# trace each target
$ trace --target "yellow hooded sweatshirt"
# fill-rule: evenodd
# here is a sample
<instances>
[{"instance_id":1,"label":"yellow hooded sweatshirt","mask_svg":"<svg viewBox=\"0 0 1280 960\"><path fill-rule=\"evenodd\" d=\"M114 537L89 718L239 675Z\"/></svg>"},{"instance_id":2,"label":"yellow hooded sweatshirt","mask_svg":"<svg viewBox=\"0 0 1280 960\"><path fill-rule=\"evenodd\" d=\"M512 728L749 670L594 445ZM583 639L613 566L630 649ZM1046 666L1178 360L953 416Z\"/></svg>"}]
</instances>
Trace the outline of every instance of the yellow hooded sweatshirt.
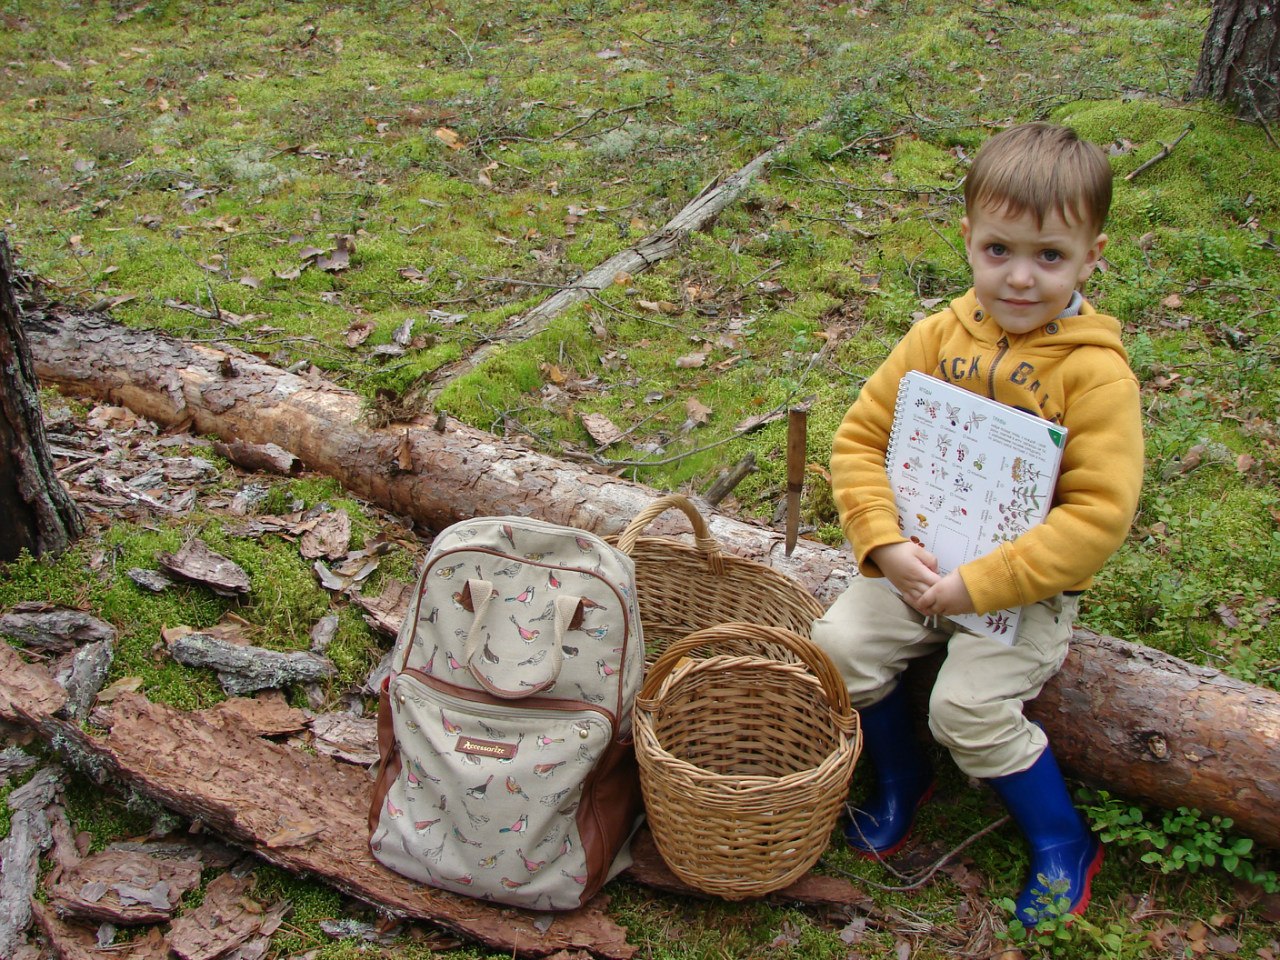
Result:
<instances>
[{"instance_id":1,"label":"yellow hooded sweatshirt","mask_svg":"<svg viewBox=\"0 0 1280 960\"><path fill-rule=\"evenodd\" d=\"M978 613L1033 603L1064 591L1084 590L1109 556L1124 542L1135 512L1143 476L1144 454L1139 386L1121 342L1119 322L1083 303L1077 316L1059 318L1032 332L1009 336L982 310L972 289L944 310L916 323L866 383L835 434L832 458L832 486L841 524L862 574L882 576L868 554L877 547L904 541L884 465L899 380L909 370L919 370L1067 427L1068 433L1052 508L1043 523L958 569Z\"/></svg>"}]
</instances>

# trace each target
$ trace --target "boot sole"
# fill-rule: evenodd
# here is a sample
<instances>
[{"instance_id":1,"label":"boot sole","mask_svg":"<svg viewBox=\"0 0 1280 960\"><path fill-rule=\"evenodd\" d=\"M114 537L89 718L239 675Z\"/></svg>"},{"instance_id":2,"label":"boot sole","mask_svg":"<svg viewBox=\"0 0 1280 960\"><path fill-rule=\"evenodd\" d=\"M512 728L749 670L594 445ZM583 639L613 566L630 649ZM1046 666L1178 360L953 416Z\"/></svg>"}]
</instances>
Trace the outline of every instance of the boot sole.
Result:
<instances>
[{"instance_id":1,"label":"boot sole","mask_svg":"<svg viewBox=\"0 0 1280 960\"><path fill-rule=\"evenodd\" d=\"M888 847L880 849L868 849L855 846L846 836L846 841L852 854L861 859L873 861L878 861L894 855L902 849L910 839L916 816L919 810L932 796L936 786L936 780L932 781L916 803L912 812L911 819L906 831L900 840Z\"/></svg>"},{"instance_id":2,"label":"boot sole","mask_svg":"<svg viewBox=\"0 0 1280 960\"><path fill-rule=\"evenodd\" d=\"M1091 899L1091 887L1093 878L1099 873L1104 859L1104 845L1098 840L1097 845L1097 851L1086 871L1083 894L1079 901L1074 905L1068 913L1069 917L1083 915Z\"/></svg>"}]
</instances>

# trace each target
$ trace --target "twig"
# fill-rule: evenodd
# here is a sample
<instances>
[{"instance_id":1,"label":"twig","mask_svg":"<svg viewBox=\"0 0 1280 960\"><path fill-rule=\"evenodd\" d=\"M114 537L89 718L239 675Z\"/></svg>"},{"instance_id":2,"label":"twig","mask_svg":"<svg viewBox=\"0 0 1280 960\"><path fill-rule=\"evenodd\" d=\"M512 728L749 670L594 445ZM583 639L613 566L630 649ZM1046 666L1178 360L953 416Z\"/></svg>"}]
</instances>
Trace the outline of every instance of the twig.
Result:
<instances>
[{"instance_id":1,"label":"twig","mask_svg":"<svg viewBox=\"0 0 1280 960\"><path fill-rule=\"evenodd\" d=\"M923 872L912 879L897 871L877 855L876 860L886 869L901 879L910 881L907 885L895 886L880 884L855 875L824 862L824 866L838 873L871 885L886 892L907 892L920 888L950 860L979 839L1005 825L1011 818L1007 815L989 824L947 852Z\"/></svg>"},{"instance_id":2,"label":"twig","mask_svg":"<svg viewBox=\"0 0 1280 960\"><path fill-rule=\"evenodd\" d=\"M894 140L908 133L904 130L892 134L882 135L863 135L841 146L830 155L827 159L833 159L841 154L858 146L864 142L868 146L876 145Z\"/></svg>"},{"instance_id":3,"label":"twig","mask_svg":"<svg viewBox=\"0 0 1280 960\"><path fill-rule=\"evenodd\" d=\"M462 46L467 58L469 64L474 63L474 58L472 52L471 46L449 26L445 25L445 30L455 38Z\"/></svg>"},{"instance_id":4,"label":"twig","mask_svg":"<svg viewBox=\"0 0 1280 960\"><path fill-rule=\"evenodd\" d=\"M1265 136L1274 149L1280 149L1280 145L1271 131L1266 119L1259 109L1255 98L1250 97L1250 101L1258 123L1262 129Z\"/></svg>"},{"instance_id":5,"label":"twig","mask_svg":"<svg viewBox=\"0 0 1280 960\"><path fill-rule=\"evenodd\" d=\"M755 455L750 452L734 466L723 471L708 489L703 498L709 506L715 507L744 479L756 470Z\"/></svg>"},{"instance_id":6,"label":"twig","mask_svg":"<svg viewBox=\"0 0 1280 960\"><path fill-rule=\"evenodd\" d=\"M1162 143L1162 148L1160 152L1123 177L1127 182L1131 182L1148 169L1169 157L1175 148L1195 127L1194 122L1190 122L1181 134L1171 143Z\"/></svg>"},{"instance_id":7,"label":"twig","mask_svg":"<svg viewBox=\"0 0 1280 960\"><path fill-rule=\"evenodd\" d=\"M549 142L554 142L567 137L579 129L601 116L609 117L619 114L641 109L655 103L670 99L669 95L659 95L647 99L636 104L621 107L606 111L602 108L598 108L586 117L576 124L550 138Z\"/></svg>"}]
</instances>

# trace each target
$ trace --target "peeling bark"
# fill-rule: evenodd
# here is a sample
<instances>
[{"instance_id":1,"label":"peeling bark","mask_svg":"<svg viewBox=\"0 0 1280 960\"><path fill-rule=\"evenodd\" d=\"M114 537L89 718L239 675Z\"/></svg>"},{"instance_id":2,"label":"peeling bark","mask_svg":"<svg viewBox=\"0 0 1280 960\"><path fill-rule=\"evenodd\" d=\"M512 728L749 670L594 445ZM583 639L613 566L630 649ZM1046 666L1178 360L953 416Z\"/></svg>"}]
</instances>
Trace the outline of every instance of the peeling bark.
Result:
<instances>
[{"instance_id":1,"label":"peeling bark","mask_svg":"<svg viewBox=\"0 0 1280 960\"><path fill-rule=\"evenodd\" d=\"M22 941L31 918L30 904L39 876L38 864L41 853L53 844L50 820L45 808L53 804L60 790L61 770L48 767L38 772L27 784L14 790L8 797L8 804L12 812L9 834L0 844L0 957L13 957Z\"/></svg>"},{"instance_id":2,"label":"peeling bark","mask_svg":"<svg viewBox=\"0 0 1280 960\"><path fill-rule=\"evenodd\" d=\"M191 421L198 432L282 445L314 469L331 475L356 494L435 530L475 515L520 514L614 536L661 494L650 488L582 470L451 421L442 433L426 423L379 430L360 423L360 401L354 394L273 368L245 354L185 344L154 334L122 328L100 318L67 314L30 320L29 335L40 376L69 390L112 400L166 426ZM1086 781L1119 794L1169 808L1185 805L1234 819L1237 829L1264 844L1280 848L1280 694L1133 644L1079 630L1066 663L1028 712L1043 722L1061 764ZM767 564L796 580L825 604L833 600L850 580L850 560L844 552L802 539L788 559L782 533L711 513L707 518L712 535L728 553ZM646 534L669 535L686 532L686 518L667 513L650 524ZM227 357L234 357L237 376L227 380L219 371ZM405 472L396 456L407 449L415 469Z\"/></svg>"},{"instance_id":3,"label":"peeling bark","mask_svg":"<svg viewBox=\"0 0 1280 960\"><path fill-rule=\"evenodd\" d=\"M363 769L263 740L210 710L193 715L126 693L93 717L110 728L106 733L91 735L56 716L61 700L51 692L56 686L42 667L25 664L12 647L0 643L0 718L29 726L92 769L130 786L267 861L290 871L312 874L340 891L395 915L431 921L502 952L536 958L567 949L587 949L597 956L625 960L634 954L624 931L603 912L607 897L599 896L581 910L553 916L552 920L431 889L395 874L374 860L368 848L366 814L372 783Z\"/></svg>"},{"instance_id":4,"label":"peeling bark","mask_svg":"<svg viewBox=\"0 0 1280 960\"><path fill-rule=\"evenodd\" d=\"M204 633L189 633L177 638L170 644L169 651L174 660L187 666L211 668L218 672L219 681L226 694L238 696L259 690L280 688L295 683L317 682L334 674L336 668L325 658L306 651L294 651L286 653L232 643Z\"/></svg>"}]
</instances>

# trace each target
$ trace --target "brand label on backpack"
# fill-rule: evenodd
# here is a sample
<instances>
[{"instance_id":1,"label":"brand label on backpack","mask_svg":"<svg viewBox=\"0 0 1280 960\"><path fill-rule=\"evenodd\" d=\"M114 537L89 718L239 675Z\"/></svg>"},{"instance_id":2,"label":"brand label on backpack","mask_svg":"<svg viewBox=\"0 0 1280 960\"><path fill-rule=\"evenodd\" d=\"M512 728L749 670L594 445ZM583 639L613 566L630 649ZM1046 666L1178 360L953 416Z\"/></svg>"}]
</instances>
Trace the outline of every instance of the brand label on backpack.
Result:
<instances>
[{"instance_id":1,"label":"brand label on backpack","mask_svg":"<svg viewBox=\"0 0 1280 960\"><path fill-rule=\"evenodd\" d=\"M465 736L459 738L454 748L456 752L484 757L491 757L499 759L514 759L518 751L518 744L484 740L480 740Z\"/></svg>"}]
</instances>

